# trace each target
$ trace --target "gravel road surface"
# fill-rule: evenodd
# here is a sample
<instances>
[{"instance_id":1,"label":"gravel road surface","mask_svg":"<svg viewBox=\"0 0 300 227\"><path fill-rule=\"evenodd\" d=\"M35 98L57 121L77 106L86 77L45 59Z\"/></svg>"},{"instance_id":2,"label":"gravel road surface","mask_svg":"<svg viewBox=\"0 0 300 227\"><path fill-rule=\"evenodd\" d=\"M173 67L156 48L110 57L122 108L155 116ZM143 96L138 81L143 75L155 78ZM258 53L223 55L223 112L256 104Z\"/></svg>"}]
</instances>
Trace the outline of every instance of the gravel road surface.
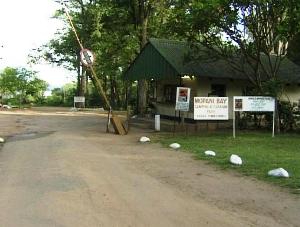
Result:
<instances>
[{"instance_id":1,"label":"gravel road surface","mask_svg":"<svg viewBox=\"0 0 300 227\"><path fill-rule=\"evenodd\" d=\"M134 129L126 137L105 133L105 116L95 112L71 112L67 109L57 109L45 108L43 109L16 111L0 111L0 135L8 140L0 149L0 226L6 227L49 226L91 227L96 226L160 226L164 227L185 226L231 226L300 226L300 196L291 194L283 189L228 171L224 172L202 161L193 159L192 155L164 148L157 144L138 144L139 137L147 134L150 138L152 133Z\"/></svg>"}]
</instances>

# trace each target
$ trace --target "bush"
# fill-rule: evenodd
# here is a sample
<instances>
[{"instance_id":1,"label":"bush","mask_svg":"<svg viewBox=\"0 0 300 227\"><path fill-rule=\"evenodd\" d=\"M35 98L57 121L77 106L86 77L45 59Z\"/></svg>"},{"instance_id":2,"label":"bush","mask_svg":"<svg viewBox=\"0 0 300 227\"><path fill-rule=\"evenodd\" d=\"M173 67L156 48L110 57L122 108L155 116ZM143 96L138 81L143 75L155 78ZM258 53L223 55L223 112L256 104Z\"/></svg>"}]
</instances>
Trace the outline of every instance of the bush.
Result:
<instances>
[{"instance_id":1,"label":"bush","mask_svg":"<svg viewBox=\"0 0 300 227\"><path fill-rule=\"evenodd\" d=\"M282 132L291 131L297 129L297 123L299 120L299 113L297 105L290 103L292 102L284 101L280 101L278 104L279 115L280 123L280 128Z\"/></svg>"}]
</instances>

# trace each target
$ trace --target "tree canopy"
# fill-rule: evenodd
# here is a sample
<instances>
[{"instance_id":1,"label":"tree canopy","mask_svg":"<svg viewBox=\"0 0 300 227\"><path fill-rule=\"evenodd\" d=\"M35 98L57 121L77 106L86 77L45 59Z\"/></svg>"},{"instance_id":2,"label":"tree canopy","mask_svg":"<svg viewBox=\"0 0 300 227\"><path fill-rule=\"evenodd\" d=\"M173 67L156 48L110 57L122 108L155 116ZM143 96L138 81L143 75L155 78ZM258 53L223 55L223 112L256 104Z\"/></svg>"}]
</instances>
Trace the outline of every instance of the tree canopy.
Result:
<instances>
[{"instance_id":1,"label":"tree canopy","mask_svg":"<svg viewBox=\"0 0 300 227\"><path fill-rule=\"evenodd\" d=\"M285 0L281 1L273 0L205 0L200 1L190 1L174 9L176 18L172 21L170 25L174 25L176 31L186 37L193 43L197 42L209 48L216 57L220 57L226 60L236 70L243 72L260 93L269 92L265 80L269 83L273 83L274 87L278 81L278 70L282 61L286 56L289 43L299 31L300 11L299 12L300 2L296 0ZM279 96L280 91L277 91L271 95Z\"/></svg>"},{"instance_id":2,"label":"tree canopy","mask_svg":"<svg viewBox=\"0 0 300 227\"><path fill-rule=\"evenodd\" d=\"M122 79L122 73L128 66L146 43L149 37L165 38L189 41L195 50L190 57L199 58L197 47L199 43L211 50L209 54L216 58L223 58L236 70L243 72L256 89L256 93L280 96L281 86L277 74L282 61L287 55L289 45L299 32L300 15L299 10L300 2L295 0L195 0L69 0L66 3L83 46L92 50L96 56L96 63L94 67L98 78L102 81L105 93L109 98L112 106L116 108L124 106L127 89L126 85ZM87 93L89 79L96 84L86 67L80 63L79 53L80 48L64 14L63 6L54 16L59 19L65 21L65 28L57 33L56 37L38 51L38 57L77 71L77 94L82 95ZM137 98L142 113L147 102L147 81L139 81L138 90L139 95Z\"/></svg>"},{"instance_id":3,"label":"tree canopy","mask_svg":"<svg viewBox=\"0 0 300 227\"><path fill-rule=\"evenodd\" d=\"M6 67L0 74L0 95L8 97L17 98L20 105L21 103L28 102L34 102L41 103L44 97L44 93L49 85L46 82L40 79L36 76L36 72L29 70L25 68L14 68Z\"/></svg>"}]
</instances>

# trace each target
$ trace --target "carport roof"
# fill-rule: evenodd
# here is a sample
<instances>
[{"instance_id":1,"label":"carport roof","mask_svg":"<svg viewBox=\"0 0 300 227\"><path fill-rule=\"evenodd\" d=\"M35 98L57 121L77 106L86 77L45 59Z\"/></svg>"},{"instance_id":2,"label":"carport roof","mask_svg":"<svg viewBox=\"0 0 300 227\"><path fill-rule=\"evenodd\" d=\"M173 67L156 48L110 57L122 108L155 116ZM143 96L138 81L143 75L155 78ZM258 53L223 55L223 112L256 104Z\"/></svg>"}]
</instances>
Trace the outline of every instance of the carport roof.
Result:
<instances>
[{"instance_id":1,"label":"carport roof","mask_svg":"<svg viewBox=\"0 0 300 227\"><path fill-rule=\"evenodd\" d=\"M233 69L225 60L219 59L215 59L214 61L200 60L187 62L187 58L192 49L187 42L152 38L149 41L124 74L124 78L128 80L151 79L153 78L158 79L167 79L186 75L202 77L217 78L242 79L247 79L245 75ZM287 82L294 83L292 82L300 83L300 67L289 60L285 58L282 62L278 74L280 78Z\"/></svg>"}]
</instances>

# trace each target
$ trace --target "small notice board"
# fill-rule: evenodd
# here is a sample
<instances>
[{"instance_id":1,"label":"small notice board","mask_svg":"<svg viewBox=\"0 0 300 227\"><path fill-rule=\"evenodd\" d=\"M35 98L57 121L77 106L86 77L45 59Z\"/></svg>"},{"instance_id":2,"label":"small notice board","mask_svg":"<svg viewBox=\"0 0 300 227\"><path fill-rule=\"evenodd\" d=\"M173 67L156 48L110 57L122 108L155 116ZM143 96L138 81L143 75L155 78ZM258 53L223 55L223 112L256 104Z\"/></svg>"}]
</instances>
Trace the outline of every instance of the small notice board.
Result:
<instances>
[{"instance_id":1,"label":"small notice board","mask_svg":"<svg viewBox=\"0 0 300 227\"><path fill-rule=\"evenodd\" d=\"M236 134L235 123L235 112L273 112L273 122L272 133L272 137L274 137L275 127L275 99L274 97L260 96L234 96L233 99L233 137L235 138Z\"/></svg>"},{"instance_id":2,"label":"small notice board","mask_svg":"<svg viewBox=\"0 0 300 227\"><path fill-rule=\"evenodd\" d=\"M74 109L76 107L75 104L76 103L83 103L85 106L85 97L83 96L74 96Z\"/></svg>"},{"instance_id":3,"label":"small notice board","mask_svg":"<svg viewBox=\"0 0 300 227\"><path fill-rule=\"evenodd\" d=\"M194 97L194 120L228 120L228 97Z\"/></svg>"},{"instance_id":4,"label":"small notice board","mask_svg":"<svg viewBox=\"0 0 300 227\"><path fill-rule=\"evenodd\" d=\"M176 103L175 110L182 111L189 111L190 95L190 88L184 87L177 87L176 98Z\"/></svg>"},{"instance_id":5,"label":"small notice board","mask_svg":"<svg viewBox=\"0 0 300 227\"><path fill-rule=\"evenodd\" d=\"M275 100L273 97L259 96L235 96L234 99L234 111L241 111L260 112L273 112L275 109Z\"/></svg>"}]
</instances>

